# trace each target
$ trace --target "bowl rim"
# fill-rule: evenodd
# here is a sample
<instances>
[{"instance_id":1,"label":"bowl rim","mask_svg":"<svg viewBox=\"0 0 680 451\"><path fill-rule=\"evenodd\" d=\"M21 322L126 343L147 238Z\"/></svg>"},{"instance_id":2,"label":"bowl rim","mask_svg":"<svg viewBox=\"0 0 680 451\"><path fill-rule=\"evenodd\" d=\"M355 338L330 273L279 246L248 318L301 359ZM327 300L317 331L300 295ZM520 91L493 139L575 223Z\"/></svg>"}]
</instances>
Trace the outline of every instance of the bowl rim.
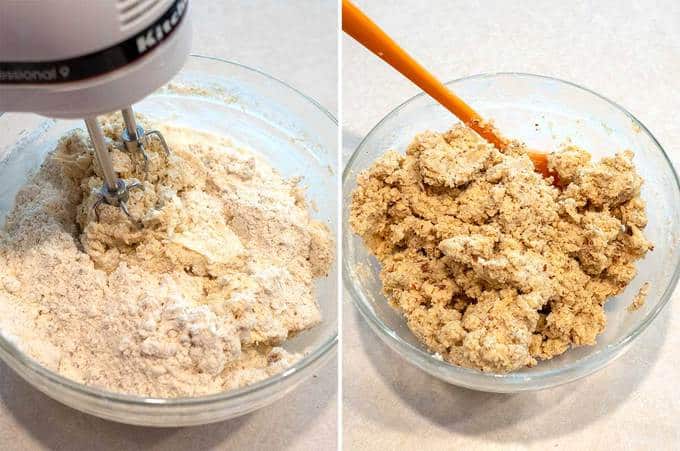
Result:
<instances>
[{"instance_id":1,"label":"bowl rim","mask_svg":"<svg viewBox=\"0 0 680 451\"><path fill-rule=\"evenodd\" d=\"M0 332L0 349L8 354L24 367L41 376L53 383L64 388L105 401L123 405L129 405L147 407L157 406L180 407L198 406L215 403L234 402L241 400L256 392L262 391L289 379L296 373L300 372L322 360L335 349L338 343L337 321L334 333L319 346L306 354L299 360L283 371L258 382L240 388L203 396L170 398L150 397L115 392L92 386L85 385L63 376L45 367L23 352L11 341ZM337 126L338 122L335 116L322 106L319 102L287 83L261 70L236 62L214 57L191 53L187 60L198 61L209 61L223 64L260 75L272 82L295 93L310 104ZM0 117L7 113L0 111Z\"/></svg>"},{"instance_id":2,"label":"bowl rim","mask_svg":"<svg viewBox=\"0 0 680 451\"><path fill-rule=\"evenodd\" d=\"M484 372L451 364L436 358L434 354L415 346L404 340L375 313L366 300L361 290L355 283L354 273L346 257L349 240L352 233L348 226L343 236L343 285L350 293L354 304L372 329L394 350L403 358L434 376L453 384L479 390L492 391L527 391L548 388L569 383L593 373L610 363L617 357L621 355L634 340L641 335L669 302L680 277L680 255L676 258L674 271L669 282L656 305L650 310L637 327L616 342L592 353L567 366L530 374L513 372L505 374ZM680 193L680 180L671 160L664 149L647 127L625 108L604 96L590 89L569 81L549 76L522 72L488 72L463 77L444 82L446 86L470 80L510 77L524 78L555 82L570 86L599 98L624 114L649 137L663 156L673 176L676 191ZM397 106L379 121L364 137L353 152L343 169L342 182L344 196L346 184L350 181L353 164L369 138L389 120L414 101L428 95L424 92L420 91ZM431 371L432 366L453 376L461 376L468 379L475 378L482 384L488 385L481 387L465 381L455 382L445 379ZM344 217L350 206L343 203L343 226L346 226ZM489 384L498 384L495 388Z\"/></svg>"}]
</instances>

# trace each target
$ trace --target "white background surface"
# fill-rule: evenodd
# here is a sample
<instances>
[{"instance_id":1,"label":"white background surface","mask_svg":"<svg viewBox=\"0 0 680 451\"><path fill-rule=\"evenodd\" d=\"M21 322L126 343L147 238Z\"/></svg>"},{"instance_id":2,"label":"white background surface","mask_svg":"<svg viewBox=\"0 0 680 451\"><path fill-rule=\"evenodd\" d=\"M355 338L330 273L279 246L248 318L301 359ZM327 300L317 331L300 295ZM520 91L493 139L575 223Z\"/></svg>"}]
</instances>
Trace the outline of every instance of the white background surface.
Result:
<instances>
[{"instance_id":1,"label":"white background surface","mask_svg":"<svg viewBox=\"0 0 680 451\"><path fill-rule=\"evenodd\" d=\"M0 363L0 450L52 449L57 450L128 450L147 449L162 450L246 449L253 450L291 449L335 449L337 429L336 400L337 368L335 363L329 364L305 384L283 399L257 412L226 422L194 428L158 429L135 427L105 421L76 411L60 404L35 390L13 373L4 363ZM194 53L225 58L258 68L287 82L318 101L335 115L337 108L337 14L336 2L328 0L287 1L253 0L211 2L204 0L193 0L192 5L194 16Z\"/></svg>"},{"instance_id":2,"label":"white background surface","mask_svg":"<svg viewBox=\"0 0 680 451\"><path fill-rule=\"evenodd\" d=\"M402 449L517 450L529 449L602 450L680 450L680 317L677 289L669 306L625 356L595 375L562 387L541 392L513 395L485 394L447 385L411 366L381 343L365 324L346 295L344 303L344 448L348 450ZM589 1L393 1L363 0L356 2L408 51L445 81L481 72L518 71L554 76L586 86L624 106L643 122L671 155L677 169L680 165L680 3L676 0L650 1L611 0ZM343 93L344 157L348 157L360 140L383 116L419 90L349 38L343 37Z\"/></svg>"}]
</instances>

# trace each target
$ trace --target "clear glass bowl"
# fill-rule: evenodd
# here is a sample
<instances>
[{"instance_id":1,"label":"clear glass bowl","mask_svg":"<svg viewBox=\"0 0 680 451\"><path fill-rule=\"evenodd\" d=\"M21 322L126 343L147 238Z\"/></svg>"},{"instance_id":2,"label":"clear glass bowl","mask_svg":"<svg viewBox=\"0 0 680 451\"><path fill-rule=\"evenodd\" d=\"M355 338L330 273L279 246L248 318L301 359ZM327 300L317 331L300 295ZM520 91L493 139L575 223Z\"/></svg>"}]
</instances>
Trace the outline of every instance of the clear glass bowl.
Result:
<instances>
[{"instance_id":1,"label":"clear glass bowl","mask_svg":"<svg viewBox=\"0 0 680 451\"><path fill-rule=\"evenodd\" d=\"M135 105L135 110L154 120L230 136L260 152L286 177L303 175L302 185L306 186L308 197L316 203L315 217L326 222L332 231L337 231L337 175L335 171L337 159L337 120L316 102L283 82L256 70L238 64L207 57L192 56L182 71L167 86ZM203 424L239 416L264 406L278 399L306 380L334 355L337 342L337 268L334 264L329 276L317 282L317 294L323 317L321 324L285 343L284 347L292 351L306 353L305 357L283 372L258 383L239 389L209 396L189 398L159 399L117 394L76 383L42 367L0 334L0 357L29 383L49 396L69 406L103 418L131 424L157 426L177 426ZM15 194L67 130L84 127L82 121L48 119L34 115L7 113L0 116L0 224L13 205Z\"/></svg>"},{"instance_id":2,"label":"clear glass bowl","mask_svg":"<svg viewBox=\"0 0 680 451\"><path fill-rule=\"evenodd\" d=\"M374 331L403 358L434 376L455 385L488 392L515 392L541 389L567 383L597 371L624 353L667 304L677 282L680 271L680 192L678 178L665 152L649 131L630 113L602 96L569 82L530 74L501 73L474 76L448 82L453 91L468 101L486 118L491 118L506 135L521 140L536 149L555 149L568 138L589 151L597 158L630 148L635 152L635 163L645 182L641 193L646 202L649 222L644 234L655 243L655 249L637 264L638 274L624 293L606 303L607 327L595 346L574 348L559 357L511 374L490 374L449 364L435 358L413 336L399 312L389 306L381 291L378 261L371 256L360 238L347 229L343 235L343 272L344 284L359 311ZM456 120L452 115L428 96L419 94L400 105L375 126L358 147L347 164L343 176L343 224L347 228L351 193L356 188L356 176L389 148L403 152L416 133L427 130L447 130ZM652 282L645 305L640 310L630 313L626 309L645 280Z\"/></svg>"}]
</instances>

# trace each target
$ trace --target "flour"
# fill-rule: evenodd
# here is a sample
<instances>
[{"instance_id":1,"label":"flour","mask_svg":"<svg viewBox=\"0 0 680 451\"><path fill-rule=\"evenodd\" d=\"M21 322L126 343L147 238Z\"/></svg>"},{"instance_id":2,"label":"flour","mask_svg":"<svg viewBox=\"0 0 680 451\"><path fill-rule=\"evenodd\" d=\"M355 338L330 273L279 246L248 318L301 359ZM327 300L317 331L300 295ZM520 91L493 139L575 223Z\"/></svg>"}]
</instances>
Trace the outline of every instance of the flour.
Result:
<instances>
[{"instance_id":1,"label":"flour","mask_svg":"<svg viewBox=\"0 0 680 451\"><path fill-rule=\"evenodd\" d=\"M261 158L223 138L195 131L166 127L161 129L173 152L167 157L156 142L149 145L149 172L145 175L140 155L123 152L109 140L114 167L123 179L141 181L145 189L130 193L130 213L144 225L138 228L119 208L101 205L97 222L92 206L96 199L93 189L103 184L88 136L82 131L75 131L64 137L32 179L17 195L16 204L0 234L0 328L31 356L50 369L79 382L123 393L162 397L195 396L241 387L281 371L301 357L280 348L286 339L319 323L321 317L314 290L314 278L326 275L333 257L329 229L311 218L298 180L285 180ZM108 117L102 127L109 138L120 136L122 125Z\"/></svg>"}]
</instances>

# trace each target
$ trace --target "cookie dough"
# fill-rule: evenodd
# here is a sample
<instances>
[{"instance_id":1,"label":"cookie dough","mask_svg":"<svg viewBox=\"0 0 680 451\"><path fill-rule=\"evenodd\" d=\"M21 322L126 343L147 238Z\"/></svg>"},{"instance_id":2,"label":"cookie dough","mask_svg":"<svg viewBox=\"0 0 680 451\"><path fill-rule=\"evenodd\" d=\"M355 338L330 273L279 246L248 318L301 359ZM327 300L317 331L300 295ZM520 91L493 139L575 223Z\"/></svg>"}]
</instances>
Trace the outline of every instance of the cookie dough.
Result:
<instances>
[{"instance_id":1,"label":"cookie dough","mask_svg":"<svg viewBox=\"0 0 680 451\"><path fill-rule=\"evenodd\" d=\"M416 136L404 155L389 150L358 178L358 186L352 195L350 225L380 262L384 293L391 304L402 312L411 330L429 349L450 363L489 372L505 373L536 364L540 360L553 358L573 346L593 345L607 323L603 306L608 298L621 292L636 274L635 262L654 247L642 234L647 221L640 190L643 181L632 164L633 153L628 151L594 162L586 151L570 145L549 156L549 169L559 176L560 189L536 172L523 146L515 143L502 153L467 127L458 124L445 133L426 132Z\"/></svg>"},{"instance_id":2,"label":"cookie dough","mask_svg":"<svg viewBox=\"0 0 680 451\"><path fill-rule=\"evenodd\" d=\"M118 208L104 204L98 208L98 220L93 207L102 179L88 135L79 129L64 137L16 198L16 204L0 234L0 330L40 363L78 382L122 393L161 397L197 396L242 387L284 370L301 357L280 347L289 338L318 324L321 316L314 289L315 278L325 276L333 259L330 231L323 223L312 219L298 179L285 180L263 158L227 139L192 130L160 126L172 152L167 156L155 140L148 143L149 165L146 174L140 154L123 151L118 140L123 125L109 116L103 124L116 172L124 179L141 181L144 189L131 191L129 205L132 221Z\"/></svg>"},{"instance_id":3,"label":"cookie dough","mask_svg":"<svg viewBox=\"0 0 680 451\"><path fill-rule=\"evenodd\" d=\"M650 287L650 282L645 282L640 288L638 292L634 298L633 301L626 309L630 312L634 312L640 309L644 306Z\"/></svg>"}]
</instances>

